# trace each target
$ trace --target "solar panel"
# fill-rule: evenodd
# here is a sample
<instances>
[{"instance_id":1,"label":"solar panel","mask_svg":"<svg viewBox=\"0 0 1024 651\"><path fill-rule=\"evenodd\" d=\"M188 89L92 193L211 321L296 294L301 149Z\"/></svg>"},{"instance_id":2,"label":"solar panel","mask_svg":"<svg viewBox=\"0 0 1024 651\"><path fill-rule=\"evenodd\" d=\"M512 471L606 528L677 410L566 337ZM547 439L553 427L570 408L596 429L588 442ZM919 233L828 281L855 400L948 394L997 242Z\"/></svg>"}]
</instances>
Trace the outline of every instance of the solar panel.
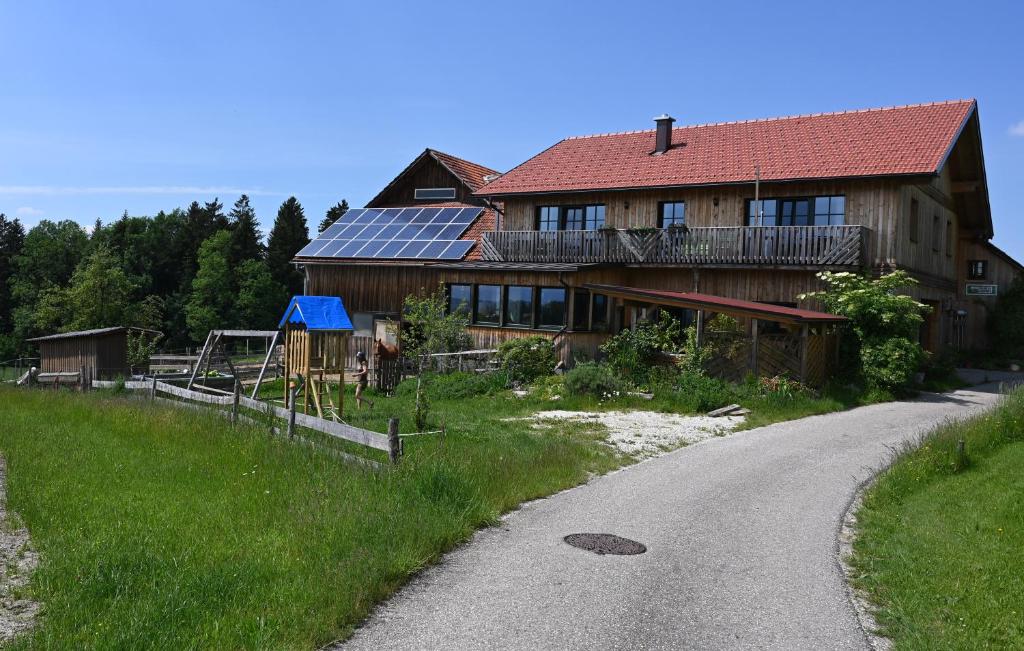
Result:
<instances>
[{"instance_id":1,"label":"solar panel","mask_svg":"<svg viewBox=\"0 0 1024 651\"><path fill-rule=\"evenodd\" d=\"M473 247L474 241L459 239L484 209L479 207L452 208L413 208L351 209L299 252L298 257L333 258L413 259L422 260L459 260Z\"/></svg>"}]
</instances>

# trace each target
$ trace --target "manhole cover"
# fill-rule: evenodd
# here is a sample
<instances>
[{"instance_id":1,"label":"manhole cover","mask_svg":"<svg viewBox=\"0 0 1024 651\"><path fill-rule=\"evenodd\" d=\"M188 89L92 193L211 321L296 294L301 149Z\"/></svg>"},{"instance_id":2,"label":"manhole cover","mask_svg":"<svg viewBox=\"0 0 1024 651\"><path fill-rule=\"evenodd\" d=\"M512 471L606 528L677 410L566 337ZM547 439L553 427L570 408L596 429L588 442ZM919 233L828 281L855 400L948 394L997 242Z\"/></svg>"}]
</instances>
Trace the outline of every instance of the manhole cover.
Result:
<instances>
[{"instance_id":1,"label":"manhole cover","mask_svg":"<svg viewBox=\"0 0 1024 651\"><path fill-rule=\"evenodd\" d=\"M578 533L565 536L564 541L572 546L602 555L608 554L619 555L634 555L646 552L646 548L642 543L610 534L588 533Z\"/></svg>"}]
</instances>

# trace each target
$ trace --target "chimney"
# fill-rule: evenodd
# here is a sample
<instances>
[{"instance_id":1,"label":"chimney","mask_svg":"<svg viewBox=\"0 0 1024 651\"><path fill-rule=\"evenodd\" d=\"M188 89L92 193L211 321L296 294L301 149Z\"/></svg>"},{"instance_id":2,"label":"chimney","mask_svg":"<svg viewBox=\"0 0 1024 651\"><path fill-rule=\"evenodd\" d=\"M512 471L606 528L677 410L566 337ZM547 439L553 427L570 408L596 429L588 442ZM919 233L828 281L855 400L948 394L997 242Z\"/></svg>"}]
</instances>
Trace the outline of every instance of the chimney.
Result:
<instances>
[{"instance_id":1,"label":"chimney","mask_svg":"<svg viewBox=\"0 0 1024 651\"><path fill-rule=\"evenodd\" d=\"M672 145L672 125L676 120L665 113L653 119L656 121L656 147L653 153L658 154L664 153L670 149Z\"/></svg>"}]
</instances>

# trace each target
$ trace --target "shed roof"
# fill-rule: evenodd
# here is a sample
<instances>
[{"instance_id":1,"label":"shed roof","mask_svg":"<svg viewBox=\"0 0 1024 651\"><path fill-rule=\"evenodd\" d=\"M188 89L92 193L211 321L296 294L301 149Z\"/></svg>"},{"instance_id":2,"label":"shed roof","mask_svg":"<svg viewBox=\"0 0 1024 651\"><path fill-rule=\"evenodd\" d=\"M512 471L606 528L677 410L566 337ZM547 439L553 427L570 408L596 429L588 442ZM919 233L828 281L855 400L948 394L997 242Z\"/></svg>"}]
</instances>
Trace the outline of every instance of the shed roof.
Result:
<instances>
[{"instance_id":1,"label":"shed roof","mask_svg":"<svg viewBox=\"0 0 1024 651\"><path fill-rule=\"evenodd\" d=\"M37 342L71 338L99 336L124 332L145 332L153 334L161 334L160 332L143 328L131 327L118 326L61 333L34 338L25 340L28 342Z\"/></svg>"},{"instance_id":2,"label":"shed roof","mask_svg":"<svg viewBox=\"0 0 1024 651\"><path fill-rule=\"evenodd\" d=\"M291 300L287 309L279 324L278 328L283 328L286 323L300 324L304 325L308 331L352 331L354 328L340 298L331 296L294 296Z\"/></svg>"},{"instance_id":3,"label":"shed roof","mask_svg":"<svg viewBox=\"0 0 1024 651\"><path fill-rule=\"evenodd\" d=\"M655 130L566 138L477 190L474 194L484 196L724 184L754 182L757 168L762 182L807 179L936 174L942 167L967 121L977 110L974 99L947 102L679 127L672 129L672 148L655 156Z\"/></svg>"},{"instance_id":4,"label":"shed roof","mask_svg":"<svg viewBox=\"0 0 1024 651\"><path fill-rule=\"evenodd\" d=\"M587 284L583 286L596 292L632 300L641 300L660 305L693 309L703 309L732 315L756 318L785 323L836 323L845 321L846 317L823 312L788 307L692 292L678 292L598 284Z\"/></svg>"}]
</instances>

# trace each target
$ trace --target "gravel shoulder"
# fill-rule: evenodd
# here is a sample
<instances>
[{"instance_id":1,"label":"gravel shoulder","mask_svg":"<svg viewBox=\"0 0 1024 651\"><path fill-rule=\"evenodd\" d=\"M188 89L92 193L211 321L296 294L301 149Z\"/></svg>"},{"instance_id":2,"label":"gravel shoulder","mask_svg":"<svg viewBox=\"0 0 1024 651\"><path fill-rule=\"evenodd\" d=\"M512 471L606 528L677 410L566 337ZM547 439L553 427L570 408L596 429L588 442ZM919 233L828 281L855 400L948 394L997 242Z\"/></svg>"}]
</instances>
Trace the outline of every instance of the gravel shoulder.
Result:
<instances>
[{"instance_id":1,"label":"gravel shoulder","mask_svg":"<svg viewBox=\"0 0 1024 651\"><path fill-rule=\"evenodd\" d=\"M7 470L5 460L0 456L0 642L5 642L32 627L39 609L39 603L22 597L32 572L38 564L38 555L32 548L28 530L21 524L18 515L7 510L6 479Z\"/></svg>"},{"instance_id":2,"label":"gravel shoulder","mask_svg":"<svg viewBox=\"0 0 1024 651\"><path fill-rule=\"evenodd\" d=\"M343 648L360 649L474 649L535 648L685 649L692 648L865 649L870 645L849 599L837 542L843 518L858 487L891 458L892 450L945 420L974 415L998 401L997 386L989 385L942 395L925 394L919 400L879 404L711 438L596 479L585 485L524 506L429 568L377 611ZM644 543L648 552L637 556L600 556L565 545L562 536L578 532L612 533Z\"/></svg>"}]
</instances>

